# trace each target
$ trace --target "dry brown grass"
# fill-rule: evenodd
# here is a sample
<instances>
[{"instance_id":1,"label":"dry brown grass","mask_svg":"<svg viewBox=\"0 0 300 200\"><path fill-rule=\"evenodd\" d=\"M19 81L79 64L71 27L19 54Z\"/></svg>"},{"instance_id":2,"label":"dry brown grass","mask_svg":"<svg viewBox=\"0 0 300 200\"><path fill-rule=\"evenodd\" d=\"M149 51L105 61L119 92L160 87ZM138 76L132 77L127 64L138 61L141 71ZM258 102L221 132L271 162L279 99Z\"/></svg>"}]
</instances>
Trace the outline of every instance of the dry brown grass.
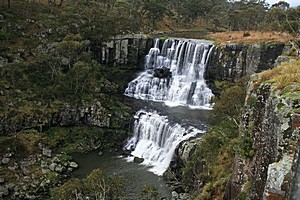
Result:
<instances>
[{"instance_id":1,"label":"dry brown grass","mask_svg":"<svg viewBox=\"0 0 300 200\"><path fill-rule=\"evenodd\" d=\"M289 41L285 38L293 38L288 34L284 34L284 36L281 35L281 33L269 31L245 31L247 32L241 31L237 31L233 32L226 32L212 33L207 36L209 40L210 39L215 41L218 43L249 43L270 42L287 42ZM243 33L249 33L250 35L245 37Z\"/></svg>"},{"instance_id":2,"label":"dry brown grass","mask_svg":"<svg viewBox=\"0 0 300 200\"><path fill-rule=\"evenodd\" d=\"M297 90L300 90L300 60L295 60L297 61L283 63L277 67L271 70L265 71L260 74L260 80L263 81L269 81L275 83L276 87L274 88L280 90L284 88L289 85L293 85L297 87Z\"/></svg>"}]
</instances>

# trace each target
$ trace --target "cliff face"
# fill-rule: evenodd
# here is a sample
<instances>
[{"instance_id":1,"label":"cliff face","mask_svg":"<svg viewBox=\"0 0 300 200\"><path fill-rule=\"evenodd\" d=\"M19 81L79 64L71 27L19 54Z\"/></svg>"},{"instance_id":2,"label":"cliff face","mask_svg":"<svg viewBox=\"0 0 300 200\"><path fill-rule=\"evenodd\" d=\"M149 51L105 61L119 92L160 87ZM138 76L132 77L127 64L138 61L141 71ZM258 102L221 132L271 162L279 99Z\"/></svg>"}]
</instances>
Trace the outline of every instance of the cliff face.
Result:
<instances>
[{"instance_id":1,"label":"cliff face","mask_svg":"<svg viewBox=\"0 0 300 200\"><path fill-rule=\"evenodd\" d=\"M246 75L251 75L260 72L264 70L273 68L275 61L279 55L281 55L284 50L284 43L260 43L258 44L229 44L217 46L214 49L211 55L206 71L206 75L207 79L212 80L221 80L236 81L240 79Z\"/></svg>"},{"instance_id":2,"label":"cliff face","mask_svg":"<svg viewBox=\"0 0 300 200\"><path fill-rule=\"evenodd\" d=\"M297 109L299 110L300 105L299 101L300 97L300 92L295 92L274 90L274 85L267 82L261 82L257 76L251 78L252 79L249 85L246 100L245 108L240 127L240 137L244 140L251 141L251 147L254 153L253 155L248 154L242 155L236 155L233 170L233 176L231 180L227 185L226 191L224 199L236 199L242 197L246 197L253 200L262 199L272 200L275 199L288 199L290 196L291 188L295 172L294 168L298 160L299 128L293 127L293 121L297 116Z\"/></svg>"},{"instance_id":3,"label":"cliff face","mask_svg":"<svg viewBox=\"0 0 300 200\"><path fill-rule=\"evenodd\" d=\"M11 133L15 133L21 130L28 129L35 129L41 131L48 128L52 126L61 126L84 125L97 126L95 127L103 128L122 129L128 126L129 120L127 111L122 111L123 108L116 109L114 110L110 108L109 109L104 106L98 101L86 102L82 101L82 102L75 105L72 105L68 103L61 103L61 105L52 105L48 108L40 103L36 102L36 104L32 110L27 110L25 113L22 109L17 109L8 113L5 113L3 117L1 117L0 122L0 135L6 135Z\"/></svg>"},{"instance_id":4,"label":"cliff face","mask_svg":"<svg viewBox=\"0 0 300 200\"><path fill-rule=\"evenodd\" d=\"M91 45L89 48L90 51L92 51L94 57L99 63L104 64L110 66L121 66L128 65L137 66L142 68L144 63L144 58L153 44L153 39L149 38L145 35L141 34L136 34L134 35L128 35L122 36L122 35L114 37L111 41L104 43L101 45Z\"/></svg>"}]
</instances>

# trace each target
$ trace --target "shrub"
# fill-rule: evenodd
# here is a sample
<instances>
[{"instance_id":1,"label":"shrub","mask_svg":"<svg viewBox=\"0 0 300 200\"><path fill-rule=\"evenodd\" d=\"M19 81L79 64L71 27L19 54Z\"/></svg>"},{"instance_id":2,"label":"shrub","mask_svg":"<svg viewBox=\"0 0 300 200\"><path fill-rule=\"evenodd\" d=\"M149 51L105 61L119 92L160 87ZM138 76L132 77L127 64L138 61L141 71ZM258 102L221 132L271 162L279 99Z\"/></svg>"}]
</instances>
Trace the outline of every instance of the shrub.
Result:
<instances>
[{"instance_id":1,"label":"shrub","mask_svg":"<svg viewBox=\"0 0 300 200\"><path fill-rule=\"evenodd\" d=\"M155 200L160 199L159 197L159 193L157 188L155 186L151 185L145 185L142 189L142 191L140 193L140 199L143 200Z\"/></svg>"},{"instance_id":2,"label":"shrub","mask_svg":"<svg viewBox=\"0 0 300 200\"><path fill-rule=\"evenodd\" d=\"M100 169L94 169L91 173L87 178L82 180L76 179L71 179L59 187L54 188L51 192L51 198L56 200L91 199L98 199L113 200L122 199L122 195L123 181L117 177L109 176L101 171Z\"/></svg>"},{"instance_id":3,"label":"shrub","mask_svg":"<svg viewBox=\"0 0 300 200\"><path fill-rule=\"evenodd\" d=\"M250 32L244 32L243 35L243 37L249 37L251 35Z\"/></svg>"}]
</instances>

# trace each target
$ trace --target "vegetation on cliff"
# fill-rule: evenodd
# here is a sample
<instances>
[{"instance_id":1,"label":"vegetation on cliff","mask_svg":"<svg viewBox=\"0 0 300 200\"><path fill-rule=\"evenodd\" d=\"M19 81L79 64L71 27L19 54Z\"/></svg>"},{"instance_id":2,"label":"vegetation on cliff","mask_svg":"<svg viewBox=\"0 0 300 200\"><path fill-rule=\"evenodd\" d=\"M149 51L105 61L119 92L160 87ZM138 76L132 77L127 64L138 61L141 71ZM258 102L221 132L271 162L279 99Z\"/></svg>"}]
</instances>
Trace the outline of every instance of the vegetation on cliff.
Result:
<instances>
[{"instance_id":1,"label":"vegetation on cliff","mask_svg":"<svg viewBox=\"0 0 300 200\"><path fill-rule=\"evenodd\" d=\"M248 123L245 128L241 123L241 116L246 95L246 83L223 87L225 84L217 84L223 89L220 98L215 104L212 125L197 145L195 152L191 158L186 164L182 171L182 179L194 194L195 199L223 199L226 188L230 182L234 172L232 169L236 156L242 159L247 163L255 162L255 160L259 160L260 156L257 157L257 152L264 148L271 150L271 146L258 148L256 143L260 140L257 135L255 144L253 133L260 134L259 130L265 128L264 136L268 133L270 127L256 128L264 125L259 124L257 115L262 116L262 112L267 108L262 107L265 103L260 102L259 98L248 95L246 99L246 103L253 111L252 115L256 118L243 123ZM300 112L299 108L300 90L299 80L300 74L300 62L297 60L292 62L283 63L274 69L265 71L257 75L257 78L253 78L253 86L250 94L255 93L254 90L259 90L268 89L263 87L265 85L272 85L271 90L277 94L274 98L276 99L276 109L269 112L278 113L285 111L279 116L289 118L294 114ZM251 173L247 175L249 181L237 186L241 189L240 193L235 194L235 198L244 199L254 194L255 187L254 183L261 180L252 180ZM295 149L295 134L291 134L292 132L288 124L284 125L280 125L283 130L287 129L287 131L293 139L285 139L292 144L288 149ZM269 140L272 136L266 136L266 138L261 138L262 141ZM267 162L269 158L264 158L263 162ZM275 132L271 130L271 135ZM278 141L280 144L285 142ZM272 154L266 156L272 157ZM247 173L248 167L244 173ZM285 152L281 151L280 155ZM275 122L271 126L275 126ZM280 166L277 162L276 166ZM238 173L237 177L241 176ZM263 188L258 189L263 191ZM263 144L267 145L265 141Z\"/></svg>"},{"instance_id":2,"label":"vegetation on cliff","mask_svg":"<svg viewBox=\"0 0 300 200\"><path fill-rule=\"evenodd\" d=\"M232 173L231 169L234 159L235 153L247 152L248 145L247 141L241 140L238 137L240 115L244 104L246 81L244 80L237 84L222 82L216 85L223 90L220 97L216 102L211 119L211 126L205 135L201 139L197 145L195 152L189 161L187 162L182 171L182 179L189 189L194 195L194 199L223 199L226 184L230 179Z\"/></svg>"}]
</instances>

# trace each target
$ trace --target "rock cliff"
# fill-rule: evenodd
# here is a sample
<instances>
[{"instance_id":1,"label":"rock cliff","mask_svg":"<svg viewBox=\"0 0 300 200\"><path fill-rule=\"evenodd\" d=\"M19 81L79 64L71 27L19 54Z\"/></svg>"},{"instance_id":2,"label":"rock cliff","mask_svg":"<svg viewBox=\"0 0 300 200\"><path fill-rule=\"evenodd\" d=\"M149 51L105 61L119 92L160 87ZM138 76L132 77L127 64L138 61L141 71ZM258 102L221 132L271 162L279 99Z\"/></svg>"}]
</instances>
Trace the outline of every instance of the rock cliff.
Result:
<instances>
[{"instance_id":1,"label":"rock cliff","mask_svg":"<svg viewBox=\"0 0 300 200\"><path fill-rule=\"evenodd\" d=\"M141 34L136 34L132 35L122 35L114 37L111 41L104 43L100 45L91 45L88 50L92 51L94 57L99 63L104 64L110 66L125 66L123 65L132 66L137 66L142 68L144 63L144 58L147 53L153 44L153 38L150 38L145 35Z\"/></svg>"},{"instance_id":2,"label":"rock cliff","mask_svg":"<svg viewBox=\"0 0 300 200\"><path fill-rule=\"evenodd\" d=\"M260 199L272 200L289 199L291 193L291 189L295 173L295 166L298 160L299 146L299 128L296 128L295 121L299 116L300 96L299 90L292 85L286 87L282 90L276 89L275 83L268 81L263 81L260 74L252 77L252 79L249 84L245 107L240 126L240 137L251 142L251 149L245 149L244 154L236 155L233 170L233 176L231 180L227 185L224 199L235 199L242 198L255 200ZM250 150L254 154L249 154Z\"/></svg>"},{"instance_id":3,"label":"rock cliff","mask_svg":"<svg viewBox=\"0 0 300 200\"><path fill-rule=\"evenodd\" d=\"M101 128L118 128L122 129L126 126L128 126L129 120L126 112L122 112L122 108L114 110L102 105L100 101L96 101L88 102L83 101L77 104L62 103L59 105L54 104L47 107L47 105L42 105L42 103L36 102L36 104L32 110L28 110L25 112L20 108L15 109L10 112L4 113L0 120L0 135L6 135L11 133L15 133L21 130L28 129L35 129L41 131L48 128L52 126L63 126L82 125L86 125L95 126Z\"/></svg>"},{"instance_id":4,"label":"rock cliff","mask_svg":"<svg viewBox=\"0 0 300 200\"><path fill-rule=\"evenodd\" d=\"M246 75L251 75L260 72L264 70L273 68L276 59L284 52L285 46L283 43L259 43L255 44L233 44L219 45L214 47L213 51L210 56L209 62L206 71L206 79L213 80L221 80L236 81L240 79Z\"/></svg>"}]
</instances>

